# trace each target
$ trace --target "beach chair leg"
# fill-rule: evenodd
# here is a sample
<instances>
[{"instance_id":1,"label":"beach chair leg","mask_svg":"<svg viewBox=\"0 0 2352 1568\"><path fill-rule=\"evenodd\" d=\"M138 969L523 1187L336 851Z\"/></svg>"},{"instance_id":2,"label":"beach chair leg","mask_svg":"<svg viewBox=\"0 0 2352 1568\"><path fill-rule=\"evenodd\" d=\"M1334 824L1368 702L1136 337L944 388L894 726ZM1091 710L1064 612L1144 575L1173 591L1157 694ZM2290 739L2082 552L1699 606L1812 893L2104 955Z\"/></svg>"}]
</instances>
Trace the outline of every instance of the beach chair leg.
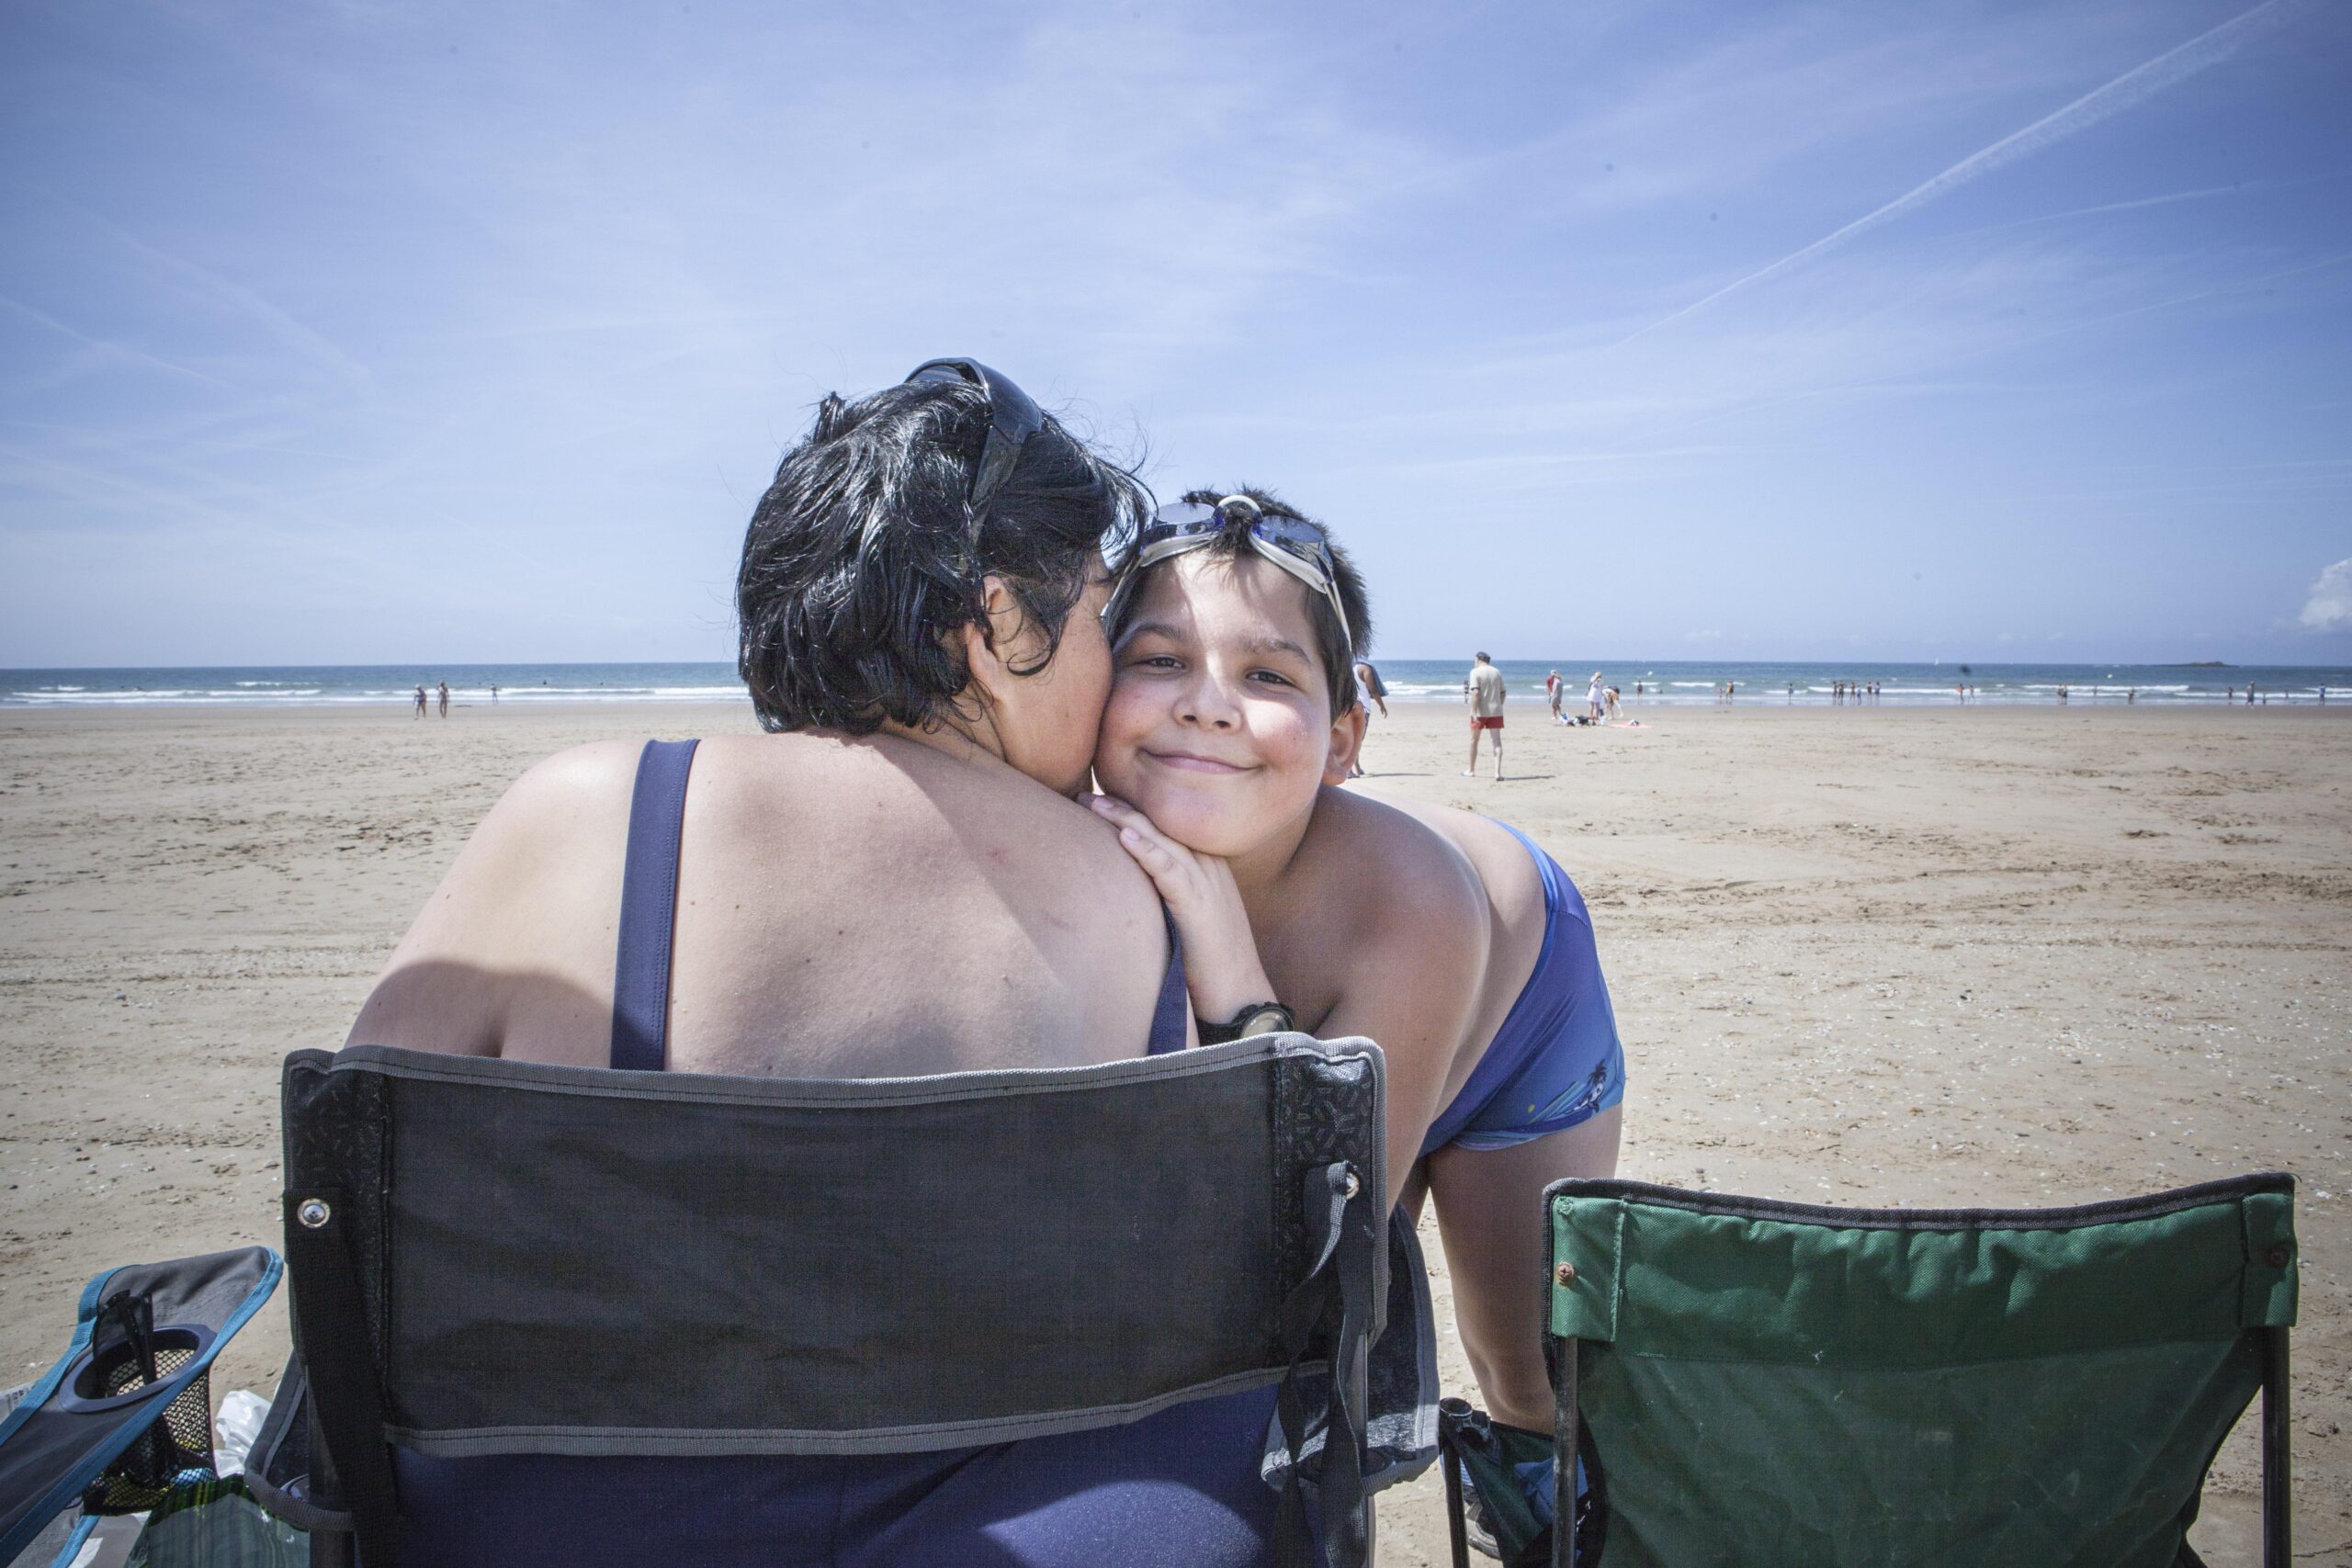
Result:
<instances>
[{"instance_id":1,"label":"beach chair leg","mask_svg":"<svg viewBox=\"0 0 2352 1568\"><path fill-rule=\"evenodd\" d=\"M1579 1418L1577 1405L1577 1341L1572 1337L1554 1340L1555 1404L1554 1446L1556 1458L1555 1484L1554 1561L1556 1568L1577 1568L1576 1495L1577 1457L1579 1445Z\"/></svg>"},{"instance_id":2,"label":"beach chair leg","mask_svg":"<svg viewBox=\"0 0 2352 1568\"><path fill-rule=\"evenodd\" d=\"M1448 1522L1450 1558L1453 1568L1469 1568L1461 1468L1457 1439L1461 1423L1471 1411L1466 1402L1456 1397L1448 1397L1439 1403L1438 1427L1439 1461L1442 1469Z\"/></svg>"},{"instance_id":3,"label":"beach chair leg","mask_svg":"<svg viewBox=\"0 0 2352 1568\"><path fill-rule=\"evenodd\" d=\"M305 1397L299 1416L307 1423L307 1454L310 1464L309 1484L311 1500L324 1508L341 1510L347 1506L333 1465L315 1398ZM307 1559L311 1568L356 1568L355 1540L351 1532L321 1529L309 1532Z\"/></svg>"},{"instance_id":4,"label":"beach chair leg","mask_svg":"<svg viewBox=\"0 0 2352 1568\"><path fill-rule=\"evenodd\" d=\"M2265 1374L2263 1394L2263 1561L2266 1568L2289 1568L2291 1562L2291 1487L2289 1374L2289 1330L2284 1327L2265 1328Z\"/></svg>"}]
</instances>

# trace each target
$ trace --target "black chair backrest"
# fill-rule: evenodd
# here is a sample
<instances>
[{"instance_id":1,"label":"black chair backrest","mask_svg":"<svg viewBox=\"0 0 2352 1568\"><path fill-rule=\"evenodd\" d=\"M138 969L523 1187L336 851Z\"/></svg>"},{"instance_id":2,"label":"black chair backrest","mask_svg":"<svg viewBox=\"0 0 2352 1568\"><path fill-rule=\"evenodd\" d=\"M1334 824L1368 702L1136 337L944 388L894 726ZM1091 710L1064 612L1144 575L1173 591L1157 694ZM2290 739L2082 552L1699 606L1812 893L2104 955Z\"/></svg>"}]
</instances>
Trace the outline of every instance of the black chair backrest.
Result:
<instances>
[{"instance_id":1,"label":"black chair backrest","mask_svg":"<svg viewBox=\"0 0 2352 1568\"><path fill-rule=\"evenodd\" d=\"M1283 1449L1310 1452L1303 1370L1338 1369L1314 1384L1343 1463L1294 1467L1284 1514L1303 1516L1298 1481L1317 1481L1333 1565L1363 1557L1366 1356L1388 1295L1382 1063L1373 1043L1283 1035L1086 1068L1012 1070L891 1080L792 1080L570 1068L365 1046L296 1054L285 1064L286 1229L297 1335L325 1442L370 1568L393 1568L401 1529L384 1444L428 1454L840 1454L952 1448L1113 1425L1182 1400L1283 1382Z\"/></svg>"}]
</instances>

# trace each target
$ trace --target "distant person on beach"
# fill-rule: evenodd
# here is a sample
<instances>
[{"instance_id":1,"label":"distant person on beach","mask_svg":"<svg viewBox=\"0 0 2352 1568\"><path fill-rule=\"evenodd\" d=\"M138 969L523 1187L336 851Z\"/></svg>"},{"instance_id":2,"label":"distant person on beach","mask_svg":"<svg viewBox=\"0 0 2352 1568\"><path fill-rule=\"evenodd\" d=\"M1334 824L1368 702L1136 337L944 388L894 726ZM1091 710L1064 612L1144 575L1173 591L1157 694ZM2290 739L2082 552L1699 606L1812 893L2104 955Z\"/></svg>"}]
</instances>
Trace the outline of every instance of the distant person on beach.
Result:
<instances>
[{"instance_id":1,"label":"distant person on beach","mask_svg":"<svg viewBox=\"0 0 2352 1568\"><path fill-rule=\"evenodd\" d=\"M426 716L427 708L427 694L424 686L420 684L415 690L413 700L413 718L420 719Z\"/></svg>"},{"instance_id":2,"label":"distant person on beach","mask_svg":"<svg viewBox=\"0 0 2352 1568\"><path fill-rule=\"evenodd\" d=\"M755 506L738 568L739 666L764 734L713 736L690 753L613 741L575 748L530 770L491 811L399 947L352 1030L351 1041L602 1068L625 1059L671 1072L841 1078L1080 1066L1183 1050L1195 1034L1161 900L1102 820L1080 806L1113 669L1101 615L1149 502L1140 483L984 367L953 360L853 403L829 396ZM812 1543L781 1521L825 1518L826 1553L874 1562L988 1562L1004 1568L1094 1568L1102 1563L1263 1568L1281 1501L1259 1475L1272 1388L1192 1400L1120 1426L938 1453L680 1456L657 1461L669 1506L646 1507L647 1461L637 1457L431 1455L394 1449L408 1562L440 1568L621 1560L727 1567L803 1560ZM1395 1184L1403 1185L1447 1067L1412 1049L1461 1026L1452 1016L1385 1045ZM614 948L630 850L682 885L669 964ZM633 998L668 1028L650 1034L616 1009L616 972L652 976ZM1416 988L1408 951L1376 944L1368 954ZM495 1507L423 1508L421 1498L494 1497ZM721 1273L729 1237L688 1238ZM609 1553L557 1551L549 1540L616 1543ZM640 807L651 830L629 844Z\"/></svg>"},{"instance_id":3,"label":"distant person on beach","mask_svg":"<svg viewBox=\"0 0 2352 1568\"><path fill-rule=\"evenodd\" d=\"M1352 665L1359 707L1365 712L1368 726L1370 708L1376 705L1384 720L1389 716L1385 702L1385 684L1375 666L1367 660L1359 660ZM1351 777L1365 777L1365 771L1362 764L1362 751L1361 747Z\"/></svg>"},{"instance_id":4,"label":"distant person on beach","mask_svg":"<svg viewBox=\"0 0 2352 1568\"><path fill-rule=\"evenodd\" d=\"M489 693L494 705L498 703L500 688L498 684L493 682L489 687Z\"/></svg>"},{"instance_id":5,"label":"distant person on beach","mask_svg":"<svg viewBox=\"0 0 2352 1568\"><path fill-rule=\"evenodd\" d=\"M1141 572L1130 604L1114 611L1114 683L1093 765L1107 796L1098 807L1166 897L1182 935L1196 1015L1207 1021L1276 997L1300 1028L1325 1037L1361 1032L1380 1042L1390 1066L1389 1122L1424 1128L1402 1203L1408 1224L1432 1198L1451 1273L1456 1323L1487 1408L1498 1421L1548 1434L1554 1403L1528 1290L1546 1268L1533 1215L1549 1180L1614 1173L1626 1071L1588 912L1567 874L1524 834L1482 816L1338 789L1361 722L1349 702L1348 648L1369 616L1362 584L1344 554L1316 552L1325 589L1265 561L1251 543L1252 510L1328 533L1263 491L1216 502L1228 526ZM1215 770L1160 761L1195 756L1227 764ZM1435 1075L1406 1072L1432 1055L1445 1066Z\"/></svg>"},{"instance_id":6,"label":"distant person on beach","mask_svg":"<svg viewBox=\"0 0 2352 1568\"><path fill-rule=\"evenodd\" d=\"M438 713L440 717L446 720L448 716L450 702L450 693L446 681L438 683Z\"/></svg>"},{"instance_id":7,"label":"distant person on beach","mask_svg":"<svg viewBox=\"0 0 2352 1568\"><path fill-rule=\"evenodd\" d=\"M1464 685L1471 711L1470 761L1462 776L1475 777L1481 734L1492 733L1496 781L1501 782L1503 762L1502 732L1504 726L1503 708L1507 699L1506 681L1486 652L1476 652L1473 669Z\"/></svg>"},{"instance_id":8,"label":"distant person on beach","mask_svg":"<svg viewBox=\"0 0 2352 1568\"><path fill-rule=\"evenodd\" d=\"M1565 682L1556 669L1548 673L1545 683L1546 698L1550 713L1556 723L1565 723L1562 710L1564 696Z\"/></svg>"},{"instance_id":9,"label":"distant person on beach","mask_svg":"<svg viewBox=\"0 0 2352 1568\"><path fill-rule=\"evenodd\" d=\"M1604 693L1606 717L1613 722L1620 717L1620 692L1616 686L1611 684Z\"/></svg>"},{"instance_id":10,"label":"distant person on beach","mask_svg":"<svg viewBox=\"0 0 2352 1568\"><path fill-rule=\"evenodd\" d=\"M1604 690L1601 673L1596 671L1592 674L1589 683L1587 703L1588 706L1588 719L1597 723L1603 717L1605 702Z\"/></svg>"}]
</instances>

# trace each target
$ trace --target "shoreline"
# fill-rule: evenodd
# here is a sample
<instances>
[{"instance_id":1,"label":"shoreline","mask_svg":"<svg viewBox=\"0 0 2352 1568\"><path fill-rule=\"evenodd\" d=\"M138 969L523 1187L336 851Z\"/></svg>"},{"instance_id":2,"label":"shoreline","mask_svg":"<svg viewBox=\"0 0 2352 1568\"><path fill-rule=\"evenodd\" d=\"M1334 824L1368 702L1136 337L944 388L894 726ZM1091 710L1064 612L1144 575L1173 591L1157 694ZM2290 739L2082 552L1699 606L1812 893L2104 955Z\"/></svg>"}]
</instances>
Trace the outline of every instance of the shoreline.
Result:
<instances>
[{"instance_id":1,"label":"shoreline","mask_svg":"<svg viewBox=\"0 0 2352 1568\"><path fill-rule=\"evenodd\" d=\"M267 700L254 702L59 705L0 704L0 733L12 725L125 722L226 723L348 721L358 724L408 724L421 730L442 724L512 719L554 726L610 728L627 716L644 722L663 715L656 728L668 734L678 720L696 717L759 728L748 696L735 699L674 698L588 698L506 702L453 701L448 720L431 710L420 720L408 709L382 704ZM1711 702L1704 699L1625 700L1621 705L1623 716L1645 720L1642 726L1767 715L1838 719L1873 715L1894 717L1961 717L1977 715L2230 717L2291 714L2300 717L2352 716L2352 687L2343 700L2244 704L2174 699L2133 704L2112 698L2065 703L2021 700L1785 703L1777 697ZM1620 730L1623 721L1584 726L1553 724L1546 704L1515 695L1504 712L1510 729ZM1390 695L1389 709L1425 722L1462 717L1464 706L1460 697ZM1375 732L1384 721L1375 709L1369 716Z\"/></svg>"}]
</instances>

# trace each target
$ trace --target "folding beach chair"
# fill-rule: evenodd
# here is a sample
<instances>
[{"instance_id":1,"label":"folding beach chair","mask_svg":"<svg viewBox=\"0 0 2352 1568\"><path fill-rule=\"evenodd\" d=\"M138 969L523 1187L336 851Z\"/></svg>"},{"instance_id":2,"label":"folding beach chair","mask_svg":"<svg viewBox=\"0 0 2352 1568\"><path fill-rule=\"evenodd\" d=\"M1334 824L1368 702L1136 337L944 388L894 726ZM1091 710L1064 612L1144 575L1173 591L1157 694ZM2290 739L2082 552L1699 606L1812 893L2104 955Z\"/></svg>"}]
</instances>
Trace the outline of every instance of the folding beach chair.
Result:
<instances>
[{"instance_id":1,"label":"folding beach chair","mask_svg":"<svg viewBox=\"0 0 2352 1568\"><path fill-rule=\"evenodd\" d=\"M0 1564L13 1563L39 1540L46 1551L37 1561L71 1562L98 1518L148 1511L181 1490L214 1480L209 1369L218 1351L273 1293L281 1272L278 1258L266 1247L255 1247L109 1269L92 1278L82 1293L67 1352L39 1381L8 1395L0 1427Z\"/></svg>"},{"instance_id":2,"label":"folding beach chair","mask_svg":"<svg viewBox=\"0 0 2352 1568\"><path fill-rule=\"evenodd\" d=\"M2055 1210L1849 1210L1700 1193L1621 1181L1561 1181L1545 1191L1547 1337L1556 1396L1555 1454L1586 1453L1589 1494L1582 1525L1555 1534L1554 1562L1596 1568L1870 1564L2028 1565L2031 1568L2195 1568L2186 1540L2214 1452L2258 1390L2263 1393L2265 1564L2283 1568L2290 1559L2287 1369L2298 1281L2290 1177L2263 1174L2135 1199ZM1555 1507L1566 1518L1572 1467L1562 1464Z\"/></svg>"},{"instance_id":3,"label":"folding beach chair","mask_svg":"<svg viewBox=\"0 0 2352 1568\"><path fill-rule=\"evenodd\" d=\"M297 1353L249 1463L248 1484L280 1517L311 1530L313 1562L339 1562L348 1529L366 1568L399 1568L404 1519L390 1455L840 1455L933 1450L1111 1427L1196 1397L1281 1385L1262 1472L1283 1496L1283 1549L1304 1562L1315 1509L1333 1568L1359 1568L1370 1551L1368 1492L1424 1467L1434 1451L1433 1344L1419 1252L1394 1258L1385 1195L1383 1079L1377 1046L1288 1034L1083 1068L978 1072L892 1080L791 1080L561 1067L368 1046L293 1055L285 1065L286 1224Z\"/></svg>"}]
</instances>

